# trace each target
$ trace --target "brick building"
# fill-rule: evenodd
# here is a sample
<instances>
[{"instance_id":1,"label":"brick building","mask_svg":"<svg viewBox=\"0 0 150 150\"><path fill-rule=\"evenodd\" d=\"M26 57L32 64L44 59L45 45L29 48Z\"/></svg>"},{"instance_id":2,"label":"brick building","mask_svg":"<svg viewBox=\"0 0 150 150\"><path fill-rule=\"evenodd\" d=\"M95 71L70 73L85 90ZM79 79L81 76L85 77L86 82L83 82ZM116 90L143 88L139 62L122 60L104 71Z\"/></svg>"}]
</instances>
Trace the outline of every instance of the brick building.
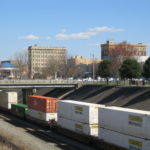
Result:
<instances>
[{"instance_id":1,"label":"brick building","mask_svg":"<svg viewBox=\"0 0 150 150\"><path fill-rule=\"evenodd\" d=\"M140 43L136 44L129 44L130 46L131 47L127 50L132 51L132 56L138 60L139 62L144 61L148 58L146 54L147 45L145 44ZM108 59L110 58L109 54L111 49L115 48L118 44L111 40L107 41L106 43L102 44L101 45L101 56L102 60Z\"/></svg>"}]
</instances>

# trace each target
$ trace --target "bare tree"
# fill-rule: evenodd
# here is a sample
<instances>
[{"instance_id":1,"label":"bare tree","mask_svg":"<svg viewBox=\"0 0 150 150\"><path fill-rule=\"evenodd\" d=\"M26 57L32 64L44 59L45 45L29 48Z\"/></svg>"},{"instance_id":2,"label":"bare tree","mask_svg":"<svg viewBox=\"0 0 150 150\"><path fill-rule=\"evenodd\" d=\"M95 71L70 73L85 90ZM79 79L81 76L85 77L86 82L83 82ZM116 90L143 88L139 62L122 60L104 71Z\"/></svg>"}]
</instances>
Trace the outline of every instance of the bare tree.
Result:
<instances>
[{"instance_id":1,"label":"bare tree","mask_svg":"<svg viewBox=\"0 0 150 150\"><path fill-rule=\"evenodd\" d=\"M64 70L66 78L67 77L81 77L83 73L83 71L80 65L76 65L75 62L70 58L72 57L68 57L67 62L65 65Z\"/></svg>"},{"instance_id":2,"label":"bare tree","mask_svg":"<svg viewBox=\"0 0 150 150\"><path fill-rule=\"evenodd\" d=\"M48 60L47 67L43 69L45 69L45 73L46 73L48 77L49 75L52 76L53 78L57 78L58 76L61 77L63 73L63 71L65 64L65 60L61 60L56 58L52 58L54 59L50 59L49 62Z\"/></svg>"},{"instance_id":3,"label":"bare tree","mask_svg":"<svg viewBox=\"0 0 150 150\"><path fill-rule=\"evenodd\" d=\"M82 69L81 69L80 65L77 65L68 58L66 62L66 60L58 59L57 60L57 56L56 58L51 58L48 62L46 67L41 70L43 71L41 71L43 75L43 77L50 77L56 79L57 77L61 77L65 78L70 77L78 77L82 75L83 73Z\"/></svg>"},{"instance_id":4,"label":"bare tree","mask_svg":"<svg viewBox=\"0 0 150 150\"><path fill-rule=\"evenodd\" d=\"M27 79L28 75L28 55L27 50L23 50L25 51L19 51L15 53L12 59L14 60L14 63L18 69L17 73L17 77L21 78L20 79L24 77L26 77Z\"/></svg>"},{"instance_id":5,"label":"bare tree","mask_svg":"<svg viewBox=\"0 0 150 150\"><path fill-rule=\"evenodd\" d=\"M109 55L111 62L111 67L112 75L114 76L118 76L118 71L122 64L124 60L126 60L128 58L132 58L134 55L134 51L133 46L129 44L126 42L122 42L114 46L109 48Z\"/></svg>"},{"instance_id":6,"label":"bare tree","mask_svg":"<svg viewBox=\"0 0 150 150\"><path fill-rule=\"evenodd\" d=\"M36 68L35 66L34 72L35 70L33 78L36 79L42 79L46 78L46 74L47 76L46 71L48 71L44 68L41 68L37 66Z\"/></svg>"}]
</instances>

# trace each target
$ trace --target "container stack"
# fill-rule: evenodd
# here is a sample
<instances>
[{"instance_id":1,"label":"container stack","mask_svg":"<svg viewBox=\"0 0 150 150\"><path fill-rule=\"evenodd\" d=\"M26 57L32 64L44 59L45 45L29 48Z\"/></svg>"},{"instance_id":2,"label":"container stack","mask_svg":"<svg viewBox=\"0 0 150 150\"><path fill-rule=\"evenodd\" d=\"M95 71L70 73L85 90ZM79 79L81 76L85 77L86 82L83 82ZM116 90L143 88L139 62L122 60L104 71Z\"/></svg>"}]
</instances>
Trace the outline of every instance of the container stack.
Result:
<instances>
[{"instance_id":1,"label":"container stack","mask_svg":"<svg viewBox=\"0 0 150 150\"><path fill-rule=\"evenodd\" d=\"M133 150L149 150L150 148L150 141L145 139L140 138L133 136L128 135L113 131L107 129L101 128L100 134L101 139L108 143L110 143L126 149Z\"/></svg>"},{"instance_id":2,"label":"container stack","mask_svg":"<svg viewBox=\"0 0 150 150\"><path fill-rule=\"evenodd\" d=\"M28 105L28 109L26 113L28 118L29 118L34 121L34 120L42 122L47 124L49 121L54 120L56 121L57 119L57 103L58 99L56 98L41 96L31 95L33 96L28 96L27 105Z\"/></svg>"},{"instance_id":3,"label":"container stack","mask_svg":"<svg viewBox=\"0 0 150 150\"><path fill-rule=\"evenodd\" d=\"M7 110L11 109L11 105L14 104L16 104L18 101L18 96L17 92L7 92L1 91L0 94L0 106L2 109L6 109Z\"/></svg>"},{"instance_id":4,"label":"container stack","mask_svg":"<svg viewBox=\"0 0 150 150\"><path fill-rule=\"evenodd\" d=\"M116 107L107 107L99 109L99 126L102 128L100 128L98 137L103 140L109 143L110 143L129 149L135 149L144 150L148 150L150 147L150 112L148 111L135 110L131 109Z\"/></svg>"},{"instance_id":5,"label":"container stack","mask_svg":"<svg viewBox=\"0 0 150 150\"><path fill-rule=\"evenodd\" d=\"M58 103L58 125L62 127L63 128L76 132L83 134L94 136L98 136L98 108L105 107L104 105L100 105L88 103L75 101L69 100L59 100Z\"/></svg>"}]
</instances>

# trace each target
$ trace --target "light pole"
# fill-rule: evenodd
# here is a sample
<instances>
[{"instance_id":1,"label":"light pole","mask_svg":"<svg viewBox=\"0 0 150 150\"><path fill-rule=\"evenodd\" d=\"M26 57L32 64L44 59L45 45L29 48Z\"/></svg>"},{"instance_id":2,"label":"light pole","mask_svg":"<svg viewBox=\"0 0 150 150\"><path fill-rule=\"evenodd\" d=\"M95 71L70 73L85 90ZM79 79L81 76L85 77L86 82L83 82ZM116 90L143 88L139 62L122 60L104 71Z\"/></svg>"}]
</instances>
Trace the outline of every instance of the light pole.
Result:
<instances>
[{"instance_id":1,"label":"light pole","mask_svg":"<svg viewBox=\"0 0 150 150\"><path fill-rule=\"evenodd\" d=\"M92 58L92 71L93 75L92 73L93 79L95 79L95 67L94 58L94 54L91 54Z\"/></svg>"}]
</instances>

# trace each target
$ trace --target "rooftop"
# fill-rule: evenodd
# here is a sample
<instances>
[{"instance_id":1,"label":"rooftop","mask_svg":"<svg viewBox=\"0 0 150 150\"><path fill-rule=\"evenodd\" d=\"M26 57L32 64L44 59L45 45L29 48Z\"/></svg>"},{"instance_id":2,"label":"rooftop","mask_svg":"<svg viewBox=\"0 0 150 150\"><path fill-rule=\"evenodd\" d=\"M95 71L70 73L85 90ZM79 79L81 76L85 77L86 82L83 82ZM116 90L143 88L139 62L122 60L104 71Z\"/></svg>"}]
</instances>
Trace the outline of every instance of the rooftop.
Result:
<instances>
[{"instance_id":1,"label":"rooftop","mask_svg":"<svg viewBox=\"0 0 150 150\"><path fill-rule=\"evenodd\" d=\"M30 46L29 45L28 50L34 50L32 49L37 50L43 50L56 49L63 49L63 50L67 48L65 47L54 47L40 46Z\"/></svg>"},{"instance_id":2,"label":"rooftop","mask_svg":"<svg viewBox=\"0 0 150 150\"><path fill-rule=\"evenodd\" d=\"M0 65L0 68L6 68L15 69L18 68L14 65L10 63L8 62L10 61L2 61Z\"/></svg>"}]
</instances>

